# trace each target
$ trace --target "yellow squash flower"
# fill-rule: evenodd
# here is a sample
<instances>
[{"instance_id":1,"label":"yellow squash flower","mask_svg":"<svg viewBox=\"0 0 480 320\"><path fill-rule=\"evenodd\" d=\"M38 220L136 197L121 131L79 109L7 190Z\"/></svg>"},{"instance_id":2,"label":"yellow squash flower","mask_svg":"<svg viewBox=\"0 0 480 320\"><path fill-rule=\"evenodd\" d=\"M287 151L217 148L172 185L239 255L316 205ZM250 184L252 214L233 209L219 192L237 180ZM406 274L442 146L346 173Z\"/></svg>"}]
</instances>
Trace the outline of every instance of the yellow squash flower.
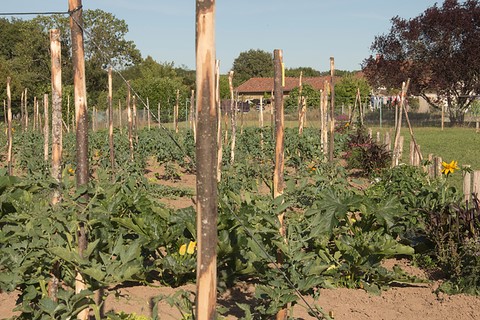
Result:
<instances>
[{"instance_id":1,"label":"yellow squash flower","mask_svg":"<svg viewBox=\"0 0 480 320\"><path fill-rule=\"evenodd\" d=\"M184 255L185 255L187 247L187 246L188 245L184 244L180 247L179 252L179 254L183 256Z\"/></svg>"},{"instance_id":2,"label":"yellow squash flower","mask_svg":"<svg viewBox=\"0 0 480 320\"><path fill-rule=\"evenodd\" d=\"M193 254L196 248L196 243L195 241L191 241L188 245L187 252L189 254Z\"/></svg>"},{"instance_id":3,"label":"yellow squash flower","mask_svg":"<svg viewBox=\"0 0 480 320\"><path fill-rule=\"evenodd\" d=\"M449 175L450 173L454 173L455 170L459 170L457 163L457 161L453 160L449 163L443 162L442 163L443 170L442 168L442 174Z\"/></svg>"}]
</instances>

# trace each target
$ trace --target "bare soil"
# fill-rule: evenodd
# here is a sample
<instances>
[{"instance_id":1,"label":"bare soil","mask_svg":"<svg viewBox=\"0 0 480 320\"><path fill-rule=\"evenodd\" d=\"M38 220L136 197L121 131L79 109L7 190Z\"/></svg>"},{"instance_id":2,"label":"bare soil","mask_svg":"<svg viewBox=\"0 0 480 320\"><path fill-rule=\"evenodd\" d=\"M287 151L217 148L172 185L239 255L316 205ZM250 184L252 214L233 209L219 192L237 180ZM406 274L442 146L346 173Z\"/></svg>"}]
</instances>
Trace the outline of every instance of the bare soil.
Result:
<instances>
[{"instance_id":1,"label":"bare soil","mask_svg":"<svg viewBox=\"0 0 480 320\"><path fill-rule=\"evenodd\" d=\"M422 270L411 265L408 260L398 260L392 259L385 262L384 266L389 268L396 264L401 266L404 271L410 274L430 281L426 283L393 287L378 296L372 295L363 290L347 289L343 288L335 289L322 289L317 302L311 297L306 297L307 302L312 305L315 301L321 308L335 319L342 320L380 320L413 319L430 320L453 319L459 320L468 319L480 319L480 297L461 295L455 295L451 296L435 292L441 282L437 280L429 280L429 275ZM195 285L191 284L178 288L160 286L126 285L110 291L104 305L104 311L134 313L138 315L151 316L154 297L161 295L169 295L180 289L195 291ZM235 287L220 295L217 304L228 307L229 311L226 315L227 319L236 319L244 315L235 303L252 303L255 288L253 284L239 283ZM164 169L153 164L146 175L149 180L172 186L195 188L195 176L182 173L180 181L166 181L159 179L164 173ZM19 313L12 312L19 292L0 293L0 319L7 319ZM161 300L158 306L160 319L174 320L183 318L180 311ZM187 207L193 204L191 198L178 198L165 199L166 204L175 208ZM293 307L292 316L297 319L314 319L302 303Z\"/></svg>"}]
</instances>

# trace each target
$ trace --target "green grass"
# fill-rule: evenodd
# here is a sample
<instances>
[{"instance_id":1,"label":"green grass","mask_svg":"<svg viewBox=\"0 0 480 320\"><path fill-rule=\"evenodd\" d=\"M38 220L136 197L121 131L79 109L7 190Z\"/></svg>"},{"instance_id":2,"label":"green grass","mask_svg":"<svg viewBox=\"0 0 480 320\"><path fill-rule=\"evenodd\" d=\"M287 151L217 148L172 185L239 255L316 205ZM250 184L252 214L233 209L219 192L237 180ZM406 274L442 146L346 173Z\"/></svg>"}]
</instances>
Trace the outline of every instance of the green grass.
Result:
<instances>
[{"instance_id":1,"label":"green grass","mask_svg":"<svg viewBox=\"0 0 480 320\"><path fill-rule=\"evenodd\" d=\"M444 129L432 127L419 127L413 129L415 139L419 145L424 159L428 159L429 154L441 157L443 161L450 162L453 160L458 161L458 167L470 165L472 170L480 170L480 133L476 133L475 128L465 128L461 127L445 128ZM403 162L408 163L409 149L411 138L408 128L402 128L401 133L404 137ZM460 172L456 172L450 177L453 186L461 189L462 183L462 176ZM374 137L377 131L381 132L383 141L384 132L390 132L393 146L394 128L382 128L374 127L372 129Z\"/></svg>"}]
</instances>

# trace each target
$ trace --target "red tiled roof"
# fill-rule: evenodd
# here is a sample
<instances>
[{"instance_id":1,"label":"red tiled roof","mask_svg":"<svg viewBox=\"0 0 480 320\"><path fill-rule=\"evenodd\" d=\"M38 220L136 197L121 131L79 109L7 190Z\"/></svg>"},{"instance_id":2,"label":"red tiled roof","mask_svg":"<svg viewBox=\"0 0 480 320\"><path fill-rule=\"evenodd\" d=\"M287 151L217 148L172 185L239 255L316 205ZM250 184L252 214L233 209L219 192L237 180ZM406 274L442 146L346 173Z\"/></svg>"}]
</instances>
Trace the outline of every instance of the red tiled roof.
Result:
<instances>
[{"instance_id":1,"label":"red tiled roof","mask_svg":"<svg viewBox=\"0 0 480 320\"><path fill-rule=\"evenodd\" d=\"M251 78L240 85L235 89L240 93L258 93L262 94L266 92L272 92L274 85L274 78ZM314 89L319 90L323 90L325 80L330 81L330 76L325 76L321 77L306 77L302 78L302 84L307 84L311 85ZM282 89L286 92L288 92L295 88L299 86L299 78L291 77L285 77L285 85Z\"/></svg>"}]
</instances>

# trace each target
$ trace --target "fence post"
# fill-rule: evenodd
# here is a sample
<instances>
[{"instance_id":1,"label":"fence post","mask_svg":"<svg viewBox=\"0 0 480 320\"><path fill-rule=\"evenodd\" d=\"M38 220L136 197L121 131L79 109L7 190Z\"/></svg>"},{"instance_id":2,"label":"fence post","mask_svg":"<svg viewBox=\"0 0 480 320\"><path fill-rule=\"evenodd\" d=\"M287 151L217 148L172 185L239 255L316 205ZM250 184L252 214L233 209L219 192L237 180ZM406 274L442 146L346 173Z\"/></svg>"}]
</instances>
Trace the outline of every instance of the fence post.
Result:
<instances>
[{"instance_id":1,"label":"fence post","mask_svg":"<svg viewBox=\"0 0 480 320\"><path fill-rule=\"evenodd\" d=\"M333 161L334 155L334 128L335 124L334 120L335 114L335 104L334 73L335 70L334 65L334 57L330 57L330 125L329 132L330 130L329 157L329 161Z\"/></svg>"},{"instance_id":2,"label":"fence post","mask_svg":"<svg viewBox=\"0 0 480 320\"><path fill-rule=\"evenodd\" d=\"M115 181L115 176L114 172L115 168L115 153L114 148L113 125L113 105L112 101L113 97L112 71L112 67L111 66L108 71L108 102L109 124L109 140L110 162L112 173L111 172L112 180L113 181Z\"/></svg>"},{"instance_id":3,"label":"fence post","mask_svg":"<svg viewBox=\"0 0 480 320\"><path fill-rule=\"evenodd\" d=\"M51 77L52 95L52 176L57 182L61 182L61 171L62 149L62 88L61 65L61 55L60 32L57 28L50 31L51 66L52 73ZM54 192L52 202L54 205L60 201L60 192L57 188Z\"/></svg>"},{"instance_id":4,"label":"fence post","mask_svg":"<svg viewBox=\"0 0 480 320\"><path fill-rule=\"evenodd\" d=\"M11 177L13 174L13 169L12 164L13 160L12 153L12 145L13 141L12 132L12 122L11 101L11 89L10 85L11 79L10 77L7 77L6 92L7 90L7 130L8 148L7 155L8 173Z\"/></svg>"},{"instance_id":5,"label":"fence post","mask_svg":"<svg viewBox=\"0 0 480 320\"><path fill-rule=\"evenodd\" d=\"M197 173L197 236L198 244L197 267L197 284L196 315L198 320L208 320L215 319L217 272L217 254L216 250L217 242L217 183L216 179L217 153L216 137L217 129L217 111L215 103L215 26L215 0L196 0L196 93L197 97L196 101L198 116L198 139L196 145Z\"/></svg>"}]
</instances>

